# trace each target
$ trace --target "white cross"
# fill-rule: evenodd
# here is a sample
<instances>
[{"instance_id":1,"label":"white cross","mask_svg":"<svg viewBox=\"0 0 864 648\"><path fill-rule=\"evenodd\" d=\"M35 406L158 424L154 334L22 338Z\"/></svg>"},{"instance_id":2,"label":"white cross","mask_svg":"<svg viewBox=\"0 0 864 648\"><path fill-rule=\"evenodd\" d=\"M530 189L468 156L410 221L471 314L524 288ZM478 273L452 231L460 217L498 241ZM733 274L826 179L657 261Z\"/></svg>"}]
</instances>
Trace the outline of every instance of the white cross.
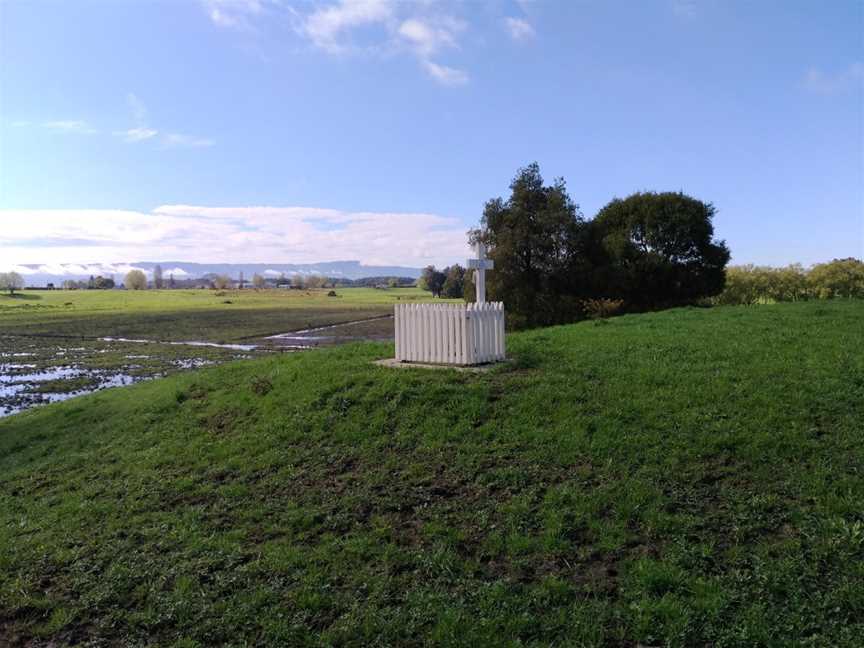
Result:
<instances>
[{"instance_id":1,"label":"white cross","mask_svg":"<svg viewBox=\"0 0 864 648\"><path fill-rule=\"evenodd\" d=\"M477 259L468 259L468 267L475 270L475 279L476 303L485 303L485 270L490 270L494 268L494 261L485 257L486 249L484 243L478 243L476 247L477 249Z\"/></svg>"}]
</instances>

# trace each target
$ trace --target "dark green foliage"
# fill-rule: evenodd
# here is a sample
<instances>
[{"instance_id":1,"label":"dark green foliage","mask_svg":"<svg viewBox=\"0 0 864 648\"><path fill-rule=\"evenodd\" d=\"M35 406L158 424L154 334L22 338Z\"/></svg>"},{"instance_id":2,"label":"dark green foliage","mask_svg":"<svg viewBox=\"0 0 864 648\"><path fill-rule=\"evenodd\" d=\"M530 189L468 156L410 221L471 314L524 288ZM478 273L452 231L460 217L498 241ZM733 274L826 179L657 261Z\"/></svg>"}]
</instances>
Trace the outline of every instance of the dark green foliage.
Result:
<instances>
[{"instance_id":1,"label":"dark green foliage","mask_svg":"<svg viewBox=\"0 0 864 648\"><path fill-rule=\"evenodd\" d=\"M463 297L465 293L466 270L458 264L453 265L440 271L433 265L427 266L418 281L418 287L431 292L436 297L440 297L457 299Z\"/></svg>"},{"instance_id":2,"label":"dark green foliage","mask_svg":"<svg viewBox=\"0 0 864 648\"><path fill-rule=\"evenodd\" d=\"M591 299L623 300L624 310L637 311L691 304L721 291L729 252L724 243L713 241L713 206L680 193L637 193L627 198L613 200L591 221L585 221L567 192L563 178L545 187L537 163L520 170L510 185L511 194L506 202L499 197L486 203L480 228L469 233L472 242L486 242L496 267L487 277L489 300L504 300L511 326L519 328L575 321L585 315L581 305Z\"/></svg>"},{"instance_id":3,"label":"dark green foliage","mask_svg":"<svg viewBox=\"0 0 864 648\"><path fill-rule=\"evenodd\" d=\"M550 186L544 186L538 165L534 163L520 170L510 184L511 196L507 201L497 198L486 202L480 228L470 232L471 243L482 242L488 246L488 256L495 261L495 270L487 274L488 297L490 301L504 301L512 326L527 327L575 320L579 312L577 291L573 289L576 276L573 271L577 263L584 222L576 204L569 198L564 180L559 178Z\"/></svg>"},{"instance_id":4,"label":"dark green foliage","mask_svg":"<svg viewBox=\"0 0 864 648\"><path fill-rule=\"evenodd\" d=\"M464 297L465 275L467 270L458 264L455 264L445 269L446 278L442 287L442 296L446 298L451 298L456 299Z\"/></svg>"},{"instance_id":5,"label":"dark green foliage","mask_svg":"<svg viewBox=\"0 0 864 648\"><path fill-rule=\"evenodd\" d=\"M595 251L601 259L600 281L595 281L595 291L604 283L607 295L623 299L630 309L649 309L694 303L701 298L719 294L724 286L724 271L731 255L724 242L713 240L714 207L684 194L671 192L659 193L647 192L634 194L625 199L615 199L603 208L592 222L592 241L601 248Z\"/></svg>"},{"instance_id":6,"label":"dark green foliage","mask_svg":"<svg viewBox=\"0 0 864 648\"><path fill-rule=\"evenodd\" d=\"M446 279L446 274L436 269L434 265L430 265L424 269L418 282L418 287L424 290L430 291L434 297L440 297L443 286Z\"/></svg>"},{"instance_id":7,"label":"dark green foliage","mask_svg":"<svg viewBox=\"0 0 864 648\"><path fill-rule=\"evenodd\" d=\"M834 300L750 308L680 309L526 332L507 337L513 363L486 374L379 368L370 361L392 355L392 344L370 344L234 363L85 397L0 420L0 644L16 646L638 646L860 646L864 625L864 355L864 301ZM274 388L263 396L247 386L264 376Z\"/></svg>"}]
</instances>

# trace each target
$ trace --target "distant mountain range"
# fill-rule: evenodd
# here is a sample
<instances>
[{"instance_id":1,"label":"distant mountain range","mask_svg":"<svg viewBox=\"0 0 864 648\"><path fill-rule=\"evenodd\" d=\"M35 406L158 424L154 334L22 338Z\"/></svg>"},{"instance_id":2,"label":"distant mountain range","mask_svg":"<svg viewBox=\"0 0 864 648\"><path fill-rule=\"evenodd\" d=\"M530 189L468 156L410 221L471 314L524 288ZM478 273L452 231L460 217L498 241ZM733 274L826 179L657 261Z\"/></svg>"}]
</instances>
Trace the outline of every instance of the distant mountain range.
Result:
<instances>
[{"instance_id":1,"label":"distant mountain range","mask_svg":"<svg viewBox=\"0 0 864 648\"><path fill-rule=\"evenodd\" d=\"M284 275L288 277L296 275L314 275L355 280L367 277L381 277L392 276L418 278L423 270L419 268L396 266L378 266L364 265L358 261L339 261L304 264L261 263L257 264L207 264L166 261L159 262L166 280L171 274L177 279L195 279L210 274L223 274L235 279L242 273L247 281L256 273L268 278L274 278ZM121 282L127 272L134 268L142 270L150 277L157 262L132 262L111 264L25 264L16 266L16 270L24 276L26 284L30 286L45 286L48 282L58 284L67 279L81 280L94 276L112 277Z\"/></svg>"}]
</instances>

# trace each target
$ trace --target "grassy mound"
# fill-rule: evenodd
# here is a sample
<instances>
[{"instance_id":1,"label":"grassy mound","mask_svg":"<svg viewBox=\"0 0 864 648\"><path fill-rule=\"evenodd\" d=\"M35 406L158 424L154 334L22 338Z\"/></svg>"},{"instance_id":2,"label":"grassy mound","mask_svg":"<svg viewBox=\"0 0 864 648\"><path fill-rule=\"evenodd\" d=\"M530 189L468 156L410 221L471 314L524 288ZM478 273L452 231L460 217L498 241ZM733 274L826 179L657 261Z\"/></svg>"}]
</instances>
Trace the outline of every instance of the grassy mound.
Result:
<instances>
[{"instance_id":1,"label":"grassy mound","mask_svg":"<svg viewBox=\"0 0 864 648\"><path fill-rule=\"evenodd\" d=\"M567 644L857 645L864 630L864 301L663 312L522 333L508 338L514 363L487 374L383 369L369 362L392 351L386 345L368 344L232 364L97 394L0 420L0 637L14 645L49 640L62 644L98 638L110 644L458 645Z\"/></svg>"}]
</instances>

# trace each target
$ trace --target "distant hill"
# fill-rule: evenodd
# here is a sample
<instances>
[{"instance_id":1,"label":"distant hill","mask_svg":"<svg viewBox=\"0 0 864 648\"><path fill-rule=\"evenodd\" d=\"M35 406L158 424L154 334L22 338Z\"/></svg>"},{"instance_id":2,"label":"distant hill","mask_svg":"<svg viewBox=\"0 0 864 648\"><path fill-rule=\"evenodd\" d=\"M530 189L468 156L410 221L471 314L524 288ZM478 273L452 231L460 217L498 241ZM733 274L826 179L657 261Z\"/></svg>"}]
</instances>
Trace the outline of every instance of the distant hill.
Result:
<instances>
[{"instance_id":1,"label":"distant hill","mask_svg":"<svg viewBox=\"0 0 864 648\"><path fill-rule=\"evenodd\" d=\"M224 274L236 279L242 272L247 281L256 273L268 278L297 275L317 275L355 280L370 277L386 277L393 276L418 278L423 270L419 268L396 266L378 266L364 265L360 262L350 260L303 264L266 263L250 264L206 264L171 261L158 262L161 266L165 277L173 274L176 279L194 279L210 274ZM157 262L139 261L126 263L104 264L26 264L18 267L25 276L27 285L38 286L50 283L59 283L68 279L85 279L92 275L110 276L120 280L132 268L139 268L150 276Z\"/></svg>"}]
</instances>

